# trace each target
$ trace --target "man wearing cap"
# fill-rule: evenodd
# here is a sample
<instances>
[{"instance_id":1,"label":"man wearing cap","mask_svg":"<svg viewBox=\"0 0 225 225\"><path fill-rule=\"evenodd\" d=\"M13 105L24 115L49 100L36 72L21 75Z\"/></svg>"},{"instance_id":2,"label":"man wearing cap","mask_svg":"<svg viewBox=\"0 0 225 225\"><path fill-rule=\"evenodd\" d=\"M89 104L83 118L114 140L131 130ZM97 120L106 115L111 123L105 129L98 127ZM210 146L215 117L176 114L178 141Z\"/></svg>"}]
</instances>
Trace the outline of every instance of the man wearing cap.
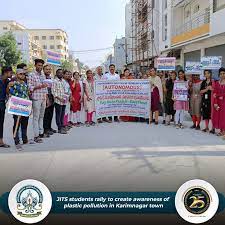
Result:
<instances>
[{"instance_id":1,"label":"man wearing cap","mask_svg":"<svg viewBox=\"0 0 225 225\"><path fill-rule=\"evenodd\" d=\"M6 92L9 81L12 77L12 67L3 67L2 70L2 74L0 77L0 148L9 148L10 146L4 143L3 140L4 121L5 116L6 102Z\"/></svg>"},{"instance_id":2,"label":"man wearing cap","mask_svg":"<svg viewBox=\"0 0 225 225\"><path fill-rule=\"evenodd\" d=\"M26 78L26 71L25 71L22 69L17 69L16 74L16 80L9 83L9 96L13 96L24 99L29 99L29 89L27 83L25 82ZM23 144L27 144L28 143L27 130L28 125L29 117L20 116L19 125L21 127L21 131ZM15 144L17 149L21 150L22 148L21 144L20 146L20 141L18 129L17 130L16 135L14 138ZM15 131L18 118L18 116L17 115L13 115L14 123L13 130L13 134Z\"/></svg>"},{"instance_id":3,"label":"man wearing cap","mask_svg":"<svg viewBox=\"0 0 225 225\"><path fill-rule=\"evenodd\" d=\"M44 142L40 139L45 137L44 133L43 122L45 112L47 95L48 93L48 89L47 91L48 84L44 83L45 77L43 73L42 73L44 62L44 60L40 59L36 59L35 62L35 69L28 77L28 83L29 89L31 93L31 97L33 109L33 122L34 140L36 143L40 143Z\"/></svg>"}]
</instances>

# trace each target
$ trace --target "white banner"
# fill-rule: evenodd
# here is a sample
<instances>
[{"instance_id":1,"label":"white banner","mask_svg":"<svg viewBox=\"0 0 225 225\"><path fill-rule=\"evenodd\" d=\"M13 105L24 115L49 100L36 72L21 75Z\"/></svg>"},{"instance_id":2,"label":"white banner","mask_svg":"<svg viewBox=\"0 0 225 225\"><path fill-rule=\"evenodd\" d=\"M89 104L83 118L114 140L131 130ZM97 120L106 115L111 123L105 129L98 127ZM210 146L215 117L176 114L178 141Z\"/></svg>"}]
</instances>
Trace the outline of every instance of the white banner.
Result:
<instances>
[{"instance_id":1,"label":"white banner","mask_svg":"<svg viewBox=\"0 0 225 225\"><path fill-rule=\"evenodd\" d=\"M118 81L95 81L95 98L96 114L97 118L112 116L132 116L136 117L149 118L150 114L151 99L150 80L122 80Z\"/></svg>"}]
</instances>

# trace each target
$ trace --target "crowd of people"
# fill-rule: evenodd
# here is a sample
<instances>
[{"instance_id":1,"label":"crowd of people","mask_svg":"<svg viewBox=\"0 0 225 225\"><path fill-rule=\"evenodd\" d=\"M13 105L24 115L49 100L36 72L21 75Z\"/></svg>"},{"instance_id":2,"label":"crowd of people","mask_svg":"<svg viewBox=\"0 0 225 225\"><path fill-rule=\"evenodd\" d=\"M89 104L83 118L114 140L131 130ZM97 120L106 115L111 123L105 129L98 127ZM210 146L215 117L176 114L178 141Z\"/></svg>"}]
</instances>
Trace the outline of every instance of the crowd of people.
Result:
<instances>
[{"instance_id":1,"label":"crowd of people","mask_svg":"<svg viewBox=\"0 0 225 225\"><path fill-rule=\"evenodd\" d=\"M119 75L116 71L115 65L110 65L109 72L104 74L101 67L97 67L95 74L91 70L87 70L85 78L77 72L72 73L71 71L59 69L53 77L51 66L47 64L41 59L36 59L33 73L28 73L28 69L26 64L18 64L15 76L12 67L6 67L2 68L2 74L0 77L0 148L9 148L10 146L4 143L3 139L6 104L10 96L14 96L32 101L32 113L33 117L32 121L34 137L33 143L42 143L44 138L48 138L56 133L66 135L71 128L86 125L87 127L95 125L95 107L94 84L95 80L109 80L132 79L137 79L129 69L125 69L123 74ZM174 124L177 129L183 129L185 112L189 112L192 118L193 124L191 129L201 130L201 120L205 121L203 132L208 132L221 136L225 139L225 68L219 69L219 80L215 81L212 78L212 71L208 70L204 71L205 80L201 80L199 75L191 75L187 81L184 70L178 72L172 71L166 73L162 72L157 73L156 68L150 68L145 74L140 73L138 79L150 79L151 88L151 114L150 119L142 118L137 118L128 116L101 118L96 121L99 123L109 123L122 121L125 122L145 122L159 124L159 119L160 113L163 117L163 123L167 126ZM28 139L27 130L29 121L29 117L19 117L19 129L17 129L18 116L13 115L14 123L13 129L15 145L18 149L22 149L21 140L23 144L28 144ZM174 83L185 82L186 86L189 91L189 96L186 101L176 100L174 94ZM52 128L52 123L54 112L57 127L57 131ZM83 125L81 117L86 117ZM85 115L81 114L85 111ZM212 125L209 127L210 121Z\"/></svg>"}]
</instances>

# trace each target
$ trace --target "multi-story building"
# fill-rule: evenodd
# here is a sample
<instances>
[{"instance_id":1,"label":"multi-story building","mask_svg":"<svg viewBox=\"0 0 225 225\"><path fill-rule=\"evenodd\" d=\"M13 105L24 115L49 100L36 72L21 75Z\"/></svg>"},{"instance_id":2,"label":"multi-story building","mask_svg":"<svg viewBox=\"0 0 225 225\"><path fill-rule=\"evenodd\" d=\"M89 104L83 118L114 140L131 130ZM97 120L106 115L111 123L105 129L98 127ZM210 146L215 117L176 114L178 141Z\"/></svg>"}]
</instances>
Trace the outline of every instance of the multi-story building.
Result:
<instances>
[{"instance_id":1,"label":"multi-story building","mask_svg":"<svg viewBox=\"0 0 225 225\"><path fill-rule=\"evenodd\" d=\"M118 39L115 40L114 47L114 57L116 69L120 72L122 72L126 64L126 44L125 37Z\"/></svg>"},{"instance_id":2,"label":"multi-story building","mask_svg":"<svg viewBox=\"0 0 225 225\"><path fill-rule=\"evenodd\" d=\"M22 61L29 63L32 63L35 58L42 58L43 56L43 51L40 45L37 41L34 40L33 36L28 33L26 27L20 24L15 21L0 21L0 35L1 35L7 32L12 32L16 40L18 49L21 51L22 55Z\"/></svg>"},{"instance_id":3,"label":"multi-story building","mask_svg":"<svg viewBox=\"0 0 225 225\"><path fill-rule=\"evenodd\" d=\"M59 53L62 55L62 59L66 60L69 59L69 53L68 40L68 36L66 32L60 29L29 29L28 32L33 36L36 41L38 41L44 50L48 50Z\"/></svg>"},{"instance_id":4,"label":"multi-story building","mask_svg":"<svg viewBox=\"0 0 225 225\"><path fill-rule=\"evenodd\" d=\"M201 56L223 56L223 64L225 67L225 26L221 26L225 13L225 0L167 0L161 1L160 14L160 24L161 28L160 37L160 55L169 56L175 56L177 59L177 64L184 67L186 61L200 61Z\"/></svg>"},{"instance_id":5,"label":"multi-story building","mask_svg":"<svg viewBox=\"0 0 225 225\"><path fill-rule=\"evenodd\" d=\"M127 66L132 66L132 34L132 10L131 3L127 3L129 4L126 4L125 13L125 42L126 58L126 62Z\"/></svg>"},{"instance_id":6,"label":"multi-story building","mask_svg":"<svg viewBox=\"0 0 225 225\"><path fill-rule=\"evenodd\" d=\"M134 71L146 70L150 65L154 65L154 59L158 56L159 52L159 37L158 39L159 33L159 1L151 0L131 0L132 16L132 53L133 65Z\"/></svg>"}]
</instances>

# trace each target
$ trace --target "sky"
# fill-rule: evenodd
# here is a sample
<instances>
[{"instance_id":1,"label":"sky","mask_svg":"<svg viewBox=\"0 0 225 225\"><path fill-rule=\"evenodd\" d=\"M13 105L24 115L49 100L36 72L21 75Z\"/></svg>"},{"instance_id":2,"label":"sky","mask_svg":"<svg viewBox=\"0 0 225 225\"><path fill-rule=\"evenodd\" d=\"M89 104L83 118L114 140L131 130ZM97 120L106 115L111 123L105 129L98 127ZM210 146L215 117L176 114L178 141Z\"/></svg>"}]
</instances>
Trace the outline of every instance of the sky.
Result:
<instances>
[{"instance_id":1,"label":"sky","mask_svg":"<svg viewBox=\"0 0 225 225\"><path fill-rule=\"evenodd\" d=\"M1 7L0 20L14 20L28 28L59 28L64 30L68 33L69 39L69 49L75 51L113 47L114 40L125 35L125 5L130 0L40 0L36 1L24 0L1 0ZM91 67L96 66L104 61L106 56L112 52L112 50L106 50L102 51L89 53L74 53L76 58L78 58L83 62Z\"/></svg>"}]
</instances>

